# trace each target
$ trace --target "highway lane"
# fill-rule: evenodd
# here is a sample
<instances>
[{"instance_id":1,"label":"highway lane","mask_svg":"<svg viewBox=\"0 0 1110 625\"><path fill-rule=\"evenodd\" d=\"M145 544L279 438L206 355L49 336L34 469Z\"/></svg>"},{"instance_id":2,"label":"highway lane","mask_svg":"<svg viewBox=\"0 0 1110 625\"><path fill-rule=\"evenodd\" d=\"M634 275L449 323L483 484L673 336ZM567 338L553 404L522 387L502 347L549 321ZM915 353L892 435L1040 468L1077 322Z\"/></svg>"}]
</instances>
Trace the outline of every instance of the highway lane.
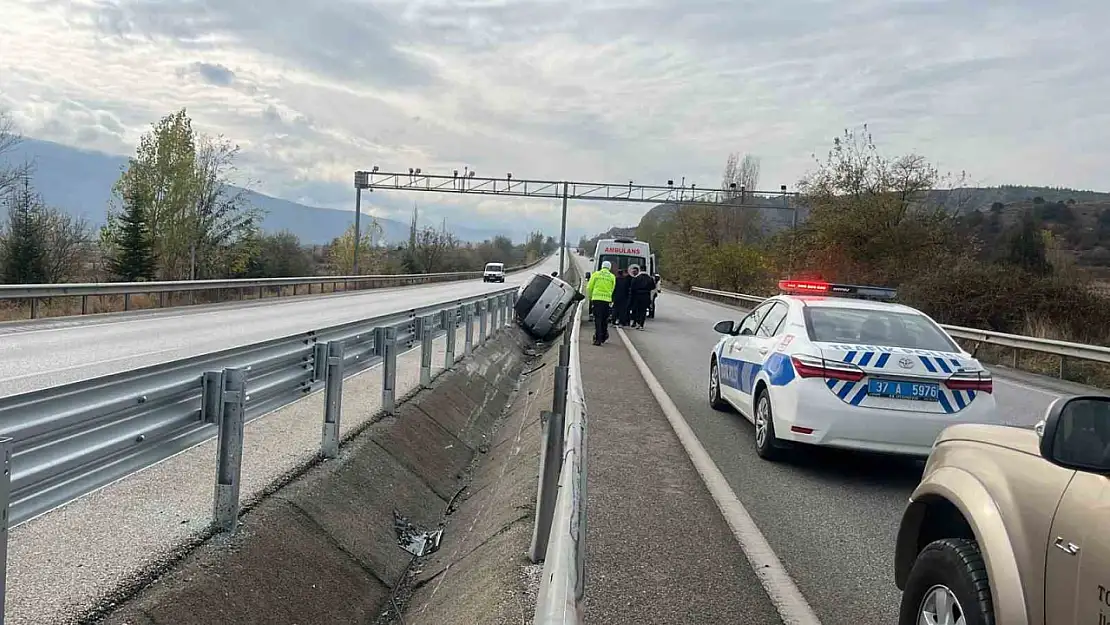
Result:
<instances>
[{"instance_id":1,"label":"highway lane","mask_svg":"<svg viewBox=\"0 0 1110 625\"><path fill-rule=\"evenodd\" d=\"M893 582L892 563L896 530L908 497L920 478L922 463L910 460L883 458L827 450L805 449L784 463L767 463L755 455L752 426L740 415L715 412L706 405L709 350L719 337L711 328L716 321L728 318L738 319L744 314L736 309L667 292L658 301L657 318L648 322L646 331L630 331L628 335L724 475L824 625L872 624L887 625L896 621L900 594ZM1004 376L996 372L996 394L1002 423L1032 426L1059 392L1083 392L1081 387L1025 376Z\"/></svg>"},{"instance_id":2,"label":"highway lane","mask_svg":"<svg viewBox=\"0 0 1110 625\"><path fill-rule=\"evenodd\" d=\"M0 397L7 396L280 337L315 329L489 292L525 283L535 272L550 272L558 268L557 254L532 269L507 275L505 284L473 280L388 289L379 289L327 296L235 303L195 308L176 308L143 315L116 315L66 319L47 324L0 326Z\"/></svg>"}]
</instances>

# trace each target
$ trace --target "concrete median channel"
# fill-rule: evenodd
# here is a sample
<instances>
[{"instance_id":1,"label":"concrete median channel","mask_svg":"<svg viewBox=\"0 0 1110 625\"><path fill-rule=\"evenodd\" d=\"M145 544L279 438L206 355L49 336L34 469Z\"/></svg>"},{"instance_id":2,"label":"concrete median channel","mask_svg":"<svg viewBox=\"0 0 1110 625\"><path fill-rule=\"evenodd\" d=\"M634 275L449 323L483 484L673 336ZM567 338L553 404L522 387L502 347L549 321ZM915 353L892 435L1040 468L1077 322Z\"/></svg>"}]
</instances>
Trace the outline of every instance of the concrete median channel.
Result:
<instances>
[{"instance_id":1,"label":"concrete median channel","mask_svg":"<svg viewBox=\"0 0 1110 625\"><path fill-rule=\"evenodd\" d=\"M337 458L312 464L254 503L242 517L237 532L216 535L149 576L143 584L87 613L80 622L140 625L209 623L264 624L386 624L517 623L531 621L540 566L530 564L527 556L534 515L541 442L540 412L551 409L557 351L513 328L499 334L399 406L394 416L371 418L363 428L349 432ZM420 537L433 546L421 557Z\"/></svg>"}]
</instances>

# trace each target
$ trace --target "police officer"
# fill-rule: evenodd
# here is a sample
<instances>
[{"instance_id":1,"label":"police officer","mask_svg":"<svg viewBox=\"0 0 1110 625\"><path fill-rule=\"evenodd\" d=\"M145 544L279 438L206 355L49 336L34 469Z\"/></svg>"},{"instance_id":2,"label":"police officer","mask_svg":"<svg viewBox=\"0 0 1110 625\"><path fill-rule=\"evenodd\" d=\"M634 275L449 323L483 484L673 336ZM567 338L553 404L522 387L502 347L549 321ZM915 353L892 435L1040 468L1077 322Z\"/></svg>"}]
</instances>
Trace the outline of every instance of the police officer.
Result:
<instances>
[{"instance_id":1,"label":"police officer","mask_svg":"<svg viewBox=\"0 0 1110 625\"><path fill-rule=\"evenodd\" d=\"M587 284L586 295L592 309L595 327L593 344L598 347L608 340L608 318L613 299L613 295L616 285L616 279L610 270L612 266L611 261L603 261L601 269L592 274Z\"/></svg>"}]
</instances>

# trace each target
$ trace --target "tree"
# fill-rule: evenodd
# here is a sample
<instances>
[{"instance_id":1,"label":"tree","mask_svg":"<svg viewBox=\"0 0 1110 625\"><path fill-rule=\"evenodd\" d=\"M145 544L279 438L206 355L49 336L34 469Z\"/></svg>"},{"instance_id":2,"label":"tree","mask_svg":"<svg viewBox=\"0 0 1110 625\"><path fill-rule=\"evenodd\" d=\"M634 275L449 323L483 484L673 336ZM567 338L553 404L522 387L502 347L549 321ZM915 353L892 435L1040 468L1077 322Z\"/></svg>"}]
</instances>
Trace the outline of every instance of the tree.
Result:
<instances>
[{"instance_id":1,"label":"tree","mask_svg":"<svg viewBox=\"0 0 1110 625\"><path fill-rule=\"evenodd\" d=\"M112 245L113 253L109 260L109 270L123 281L132 282L154 279L157 267L153 242L148 226L147 207L149 200L136 190L124 197L124 211L118 218L118 228L114 231L109 231L108 236Z\"/></svg>"},{"instance_id":2,"label":"tree","mask_svg":"<svg viewBox=\"0 0 1110 625\"><path fill-rule=\"evenodd\" d=\"M142 137L136 151L113 188L113 206L108 218L109 233L120 228L117 217L124 199L130 195L146 198L145 214L160 277L168 279L188 279L244 270L249 258L247 246L242 244L257 229L260 213L248 203L246 191L231 187L229 180L239 148L222 137L212 138L196 133L184 108L161 119Z\"/></svg>"},{"instance_id":3,"label":"tree","mask_svg":"<svg viewBox=\"0 0 1110 625\"><path fill-rule=\"evenodd\" d=\"M352 223L341 237L336 238L330 246L329 259L337 275L350 275L354 269L354 224ZM359 246L359 262L360 272L367 272L372 273L376 271L376 266L374 257L376 253L373 243L375 237L380 238L384 231L380 224L371 216L364 215L367 219L363 230L360 223Z\"/></svg>"},{"instance_id":4,"label":"tree","mask_svg":"<svg viewBox=\"0 0 1110 625\"><path fill-rule=\"evenodd\" d=\"M91 251L91 229L85 220L53 207L44 207L44 219L46 258L44 269L44 275L48 283L56 283L70 281L81 273L82 266Z\"/></svg>"},{"instance_id":5,"label":"tree","mask_svg":"<svg viewBox=\"0 0 1110 625\"><path fill-rule=\"evenodd\" d=\"M14 120L6 110L0 110L0 159L8 152L12 150L21 142L22 138L17 131ZM0 160L0 197L7 197L9 192L16 188L22 179L28 172L29 167L25 165L19 166L10 166Z\"/></svg>"},{"instance_id":6,"label":"tree","mask_svg":"<svg viewBox=\"0 0 1110 625\"><path fill-rule=\"evenodd\" d=\"M7 212L7 231L4 239L3 260L3 273L5 282L11 284L38 284L47 282L47 225L44 208L40 198L31 189L29 173L23 172L19 181L9 187L5 201Z\"/></svg>"},{"instance_id":7,"label":"tree","mask_svg":"<svg viewBox=\"0 0 1110 625\"><path fill-rule=\"evenodd\" d=\"M939 257L967 247L959 245L954 218L962 207L951 208L936 190L944 180L936 168L922 157L913 154L890 160L880 154L865 126L861 136L847 130L835 142L826 159L800 181L801 202L810 208L809 218L791 243L790 258L799 261L804 269L830 279L864 281L875 284L898 283L937 263Z\"/></svg>"},{"instance_id":8,"label":"tree","mask_svg":"<svg viewBox=\"0 0 1110 625\"><path fill-rule=\"evenodd\" d=\"M1021 222L1008 238L1006 260L1010 263L1018 266L1031 273L1039 275L1045 275L1051 272L1052 266L1048 263L1045 237L1038 225L1031 211L1026 211Z\"/></svg>"},{"instance_id":9,"label":"tree","mask_svg":"<svg viewBox=\"0 0 1110 625\"><path fill-rule=\"evenodd\" d=\"M742 187L747 194L756 191L759 183L761 166L760 159L747 153L741 160L738 153L730 153L726 165L722 180L722 188L725 192L725 196L730 199L739 197ZM745 196L742 200L748 200Z\"/></svg>"}]
</instances>

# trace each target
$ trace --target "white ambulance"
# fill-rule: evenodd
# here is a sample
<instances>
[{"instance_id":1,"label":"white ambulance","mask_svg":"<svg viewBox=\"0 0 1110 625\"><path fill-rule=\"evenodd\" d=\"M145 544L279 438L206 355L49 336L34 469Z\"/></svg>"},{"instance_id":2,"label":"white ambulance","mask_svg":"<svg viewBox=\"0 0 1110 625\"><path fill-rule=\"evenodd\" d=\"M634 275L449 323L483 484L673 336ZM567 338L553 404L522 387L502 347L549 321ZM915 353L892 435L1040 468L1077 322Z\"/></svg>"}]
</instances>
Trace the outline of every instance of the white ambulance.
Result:
<instances>
[{"instance_id":1,"label":"white ambulance","mask_svg":"<svg viewBox=\"0 0 1110 625\"><path fill-rule=\"evenodd\" d=\"M656 280L656 288L653 293L647 316L653 319L655 315L655 300L659 292L660 277L655 255L647 242L625 237L598 240L593 260L593 271L599 270L603 262L607 261L611 262L611 271L615 274L622 269L627 271L630 266L637 265Z\"/></svg>"}]
</instances>

